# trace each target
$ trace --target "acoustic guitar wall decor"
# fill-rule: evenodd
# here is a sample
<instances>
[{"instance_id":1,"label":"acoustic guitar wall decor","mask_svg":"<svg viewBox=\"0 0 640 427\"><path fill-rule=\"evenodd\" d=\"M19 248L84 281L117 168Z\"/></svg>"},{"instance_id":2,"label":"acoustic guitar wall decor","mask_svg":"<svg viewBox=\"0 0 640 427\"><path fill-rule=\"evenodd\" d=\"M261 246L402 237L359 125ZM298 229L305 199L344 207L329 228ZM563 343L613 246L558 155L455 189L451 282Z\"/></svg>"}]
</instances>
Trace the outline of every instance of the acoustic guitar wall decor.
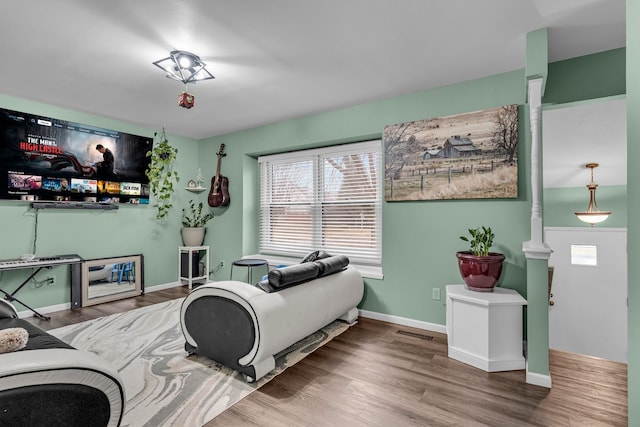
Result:
<instances>
[{"instance_id":1,"label":"acoustic guitar wall decor","mask_svg":"<svg viewBox=\"0 0 640 427\"><path fill-rule=\"evenodd\" d=\"M208 204L212 207L221 207L228 206L230 202L230 196L228 190L228 178L220 174L221 162L222 157L227 156L224 152L225 144L221 144L219 152L217 154L217 162L216 175L212 178L211 189L208 198Z\"/></svg>"}]
</instances>

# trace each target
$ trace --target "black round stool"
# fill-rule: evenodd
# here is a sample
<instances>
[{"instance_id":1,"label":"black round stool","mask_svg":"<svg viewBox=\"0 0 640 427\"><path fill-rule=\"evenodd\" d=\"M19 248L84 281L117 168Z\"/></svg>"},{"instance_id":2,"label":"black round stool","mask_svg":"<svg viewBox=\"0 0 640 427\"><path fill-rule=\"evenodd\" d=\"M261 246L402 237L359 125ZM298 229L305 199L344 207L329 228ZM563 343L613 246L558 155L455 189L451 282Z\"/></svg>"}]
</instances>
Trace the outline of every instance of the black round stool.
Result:
<instances>
[{"instance_id":1,"label":"black round stool","mask_svg":"<svg viewBox=\"0 0 640 427\"><path fill-rule=\"evenodd\" d=\"M252 259L248 258L246 259L242 259L236 260L232 262L230 276L231 281L233 277L233 266L242 267L246 267L248 270L248 284L254 284L252 281L252 269L256 267L260 267L265 266L268 275L268 262L263 259Z\"/></svg>"}]
</instances>

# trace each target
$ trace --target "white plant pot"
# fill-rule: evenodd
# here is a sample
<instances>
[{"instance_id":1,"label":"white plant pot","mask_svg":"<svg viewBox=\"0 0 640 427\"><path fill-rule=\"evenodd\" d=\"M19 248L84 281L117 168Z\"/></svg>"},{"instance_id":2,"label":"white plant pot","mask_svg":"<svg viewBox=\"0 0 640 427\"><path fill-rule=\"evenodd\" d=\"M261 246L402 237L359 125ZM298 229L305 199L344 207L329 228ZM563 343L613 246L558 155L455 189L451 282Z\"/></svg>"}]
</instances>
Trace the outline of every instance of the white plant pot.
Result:
<instances>
[{"instance_id":1,"label":"white plant pot","mask_svg":"<svg viewBox=\"0 0 640 427\"><path fill-rule=\"evenodd\" d=\"M181 230L183 242L184 246L201 246L204 240L205 232L205 227L183 227Z\"/></svg>"}]
</instances>

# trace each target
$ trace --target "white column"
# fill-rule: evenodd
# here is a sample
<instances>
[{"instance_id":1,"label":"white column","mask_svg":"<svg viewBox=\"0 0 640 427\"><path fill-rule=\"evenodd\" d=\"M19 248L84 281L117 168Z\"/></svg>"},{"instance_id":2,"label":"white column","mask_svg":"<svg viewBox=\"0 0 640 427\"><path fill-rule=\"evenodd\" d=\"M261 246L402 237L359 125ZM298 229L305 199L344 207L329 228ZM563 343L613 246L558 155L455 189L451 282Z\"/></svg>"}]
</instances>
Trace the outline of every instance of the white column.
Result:
<instances>
[{"instance_id":1,"label":"white column","mask_svg":"<svg viewBox=\"0 0 640 427\"><path fill-rule=\"evenodd\" d=\"M528 82L528 98L532 141L531 148L531 182L532 198L531 221L531 239L523 243L523 250L527 259L527 288L528 312L527 328L528 334L528 358L526 366L526 382L545 387L551 388L551 377L549 372L548 351L548 297L547 292L548 286L547 277L548 261L552 251L544 242L543 235L541 184L542 184L541 173L542 164L541 159L541 113L542 79L533 79ZM537 372L530 370L531 357L537 370L542 370Z\"/></svg>"},{"instance_id":2,"label":"white column","mask_svg":"<svg viewBox=\"0 0 640 427\"><path fill-rule=\"evenodd\" d=\"M542 188L541 170L542 166L541 155L541 116L542 112L541 108L542 88L543 78L533 79L528 82L528 95L530 126L532 139L531 148L531 181L532 197L531 220L531 239L523 244L523 249L527 258L538 259L549 259L551 252L550 248L543 242L543 228L541 194Z\"/></svg>"}]
</instances>

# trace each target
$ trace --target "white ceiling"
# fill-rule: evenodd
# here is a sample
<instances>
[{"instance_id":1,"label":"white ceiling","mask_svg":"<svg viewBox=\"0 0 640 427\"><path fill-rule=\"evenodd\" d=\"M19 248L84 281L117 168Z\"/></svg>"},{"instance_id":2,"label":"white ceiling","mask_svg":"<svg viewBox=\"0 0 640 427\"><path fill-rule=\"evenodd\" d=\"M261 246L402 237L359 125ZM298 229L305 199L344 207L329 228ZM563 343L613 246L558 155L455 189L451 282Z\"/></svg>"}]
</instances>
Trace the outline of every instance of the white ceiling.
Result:
<instances>
[{"instance_id":1,"label":"white ceiling","mask_svg":"<svg viewBox=\"0 0 640 427\"><path fill-rule=\"evenodd\" d=\"M4 2L0 16L0 56L4 61L0 78L0 93L69 108L156 129L165 126L167 132L199 139L287 119L400 95L525 67L525 34L541 28L549 28L549 60L555 61L625 46L625 0L197 0L24 0ZM200 56L216 78L187 88L195 97L195 107L189 110L177 106L177 95L185 88L181 83L165 78L163 72L151 64L176 49L190 51Z\"/></svg>"},{"instance_id":2,"label":"white ceiling","mask_svg":"<svg viewBox=\"0 0 640 427\"><path fill-rule=\"evenodd\" d=\"M579 187L586 186L590 179L590 170L585 168L586 163L599 163L598 169L594 169L594 181L601 186L627 185L627 125L626 103L625 99L606 99L592 102L551 109L544 111L542 120L543 126L542 134L543 148L543 184L545 188Z\"/></svg>"}]
</instances>

